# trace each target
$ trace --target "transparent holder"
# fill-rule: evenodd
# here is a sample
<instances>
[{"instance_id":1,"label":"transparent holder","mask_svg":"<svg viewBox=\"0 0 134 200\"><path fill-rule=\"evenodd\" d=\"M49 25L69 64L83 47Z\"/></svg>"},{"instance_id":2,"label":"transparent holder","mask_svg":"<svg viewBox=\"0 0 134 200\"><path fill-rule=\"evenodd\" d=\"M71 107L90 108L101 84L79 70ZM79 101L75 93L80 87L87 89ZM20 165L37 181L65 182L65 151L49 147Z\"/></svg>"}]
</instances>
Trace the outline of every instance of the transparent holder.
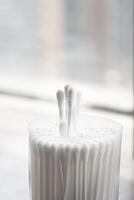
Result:
<instances>
[{"instance_id":1,"label":"transparent holder","mask_svg":"<svg viewBox=\"0 0 134 200\"><path fill-rule=\"evenodd\" d=\"M77 132L68 137L60 136L58 128L58 117L48 115L42 119L36 120L30 123L29 128L29 166L30 190L31 200L118 200L119 184L120 158L121 143L122 129L121 125L111 120L98 117L94 117L86 115L80 116L79 122L79 126L77 126Z\"/></svg>"}]
</instances>

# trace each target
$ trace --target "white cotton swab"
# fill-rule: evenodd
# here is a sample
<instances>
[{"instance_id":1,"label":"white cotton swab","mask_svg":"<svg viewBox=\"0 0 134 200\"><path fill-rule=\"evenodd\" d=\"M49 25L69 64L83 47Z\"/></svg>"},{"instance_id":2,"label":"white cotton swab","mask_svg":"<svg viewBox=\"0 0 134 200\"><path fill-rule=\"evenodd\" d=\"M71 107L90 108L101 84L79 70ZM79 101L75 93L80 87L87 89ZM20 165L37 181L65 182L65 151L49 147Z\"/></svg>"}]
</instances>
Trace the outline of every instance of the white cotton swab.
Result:
<instances>
[{"instance_id":1,"label":"white cotton swab","mask_svg":"<svg viewBox=\"0 0 134 200\"><path fill-rule=\"evenodd\" d=\"M64 92L62 90L58 90L56 94L57 98L59 113L60 122L59 125L59 131L62 136L65 136L66 132L66 125L64 121Z\"/></svg>"},{"instance_id":2,"label":"white cotton swab","mask_svg":"<svg viewBox=\"0 0 134 200\"><path fill-rule=\"evenodd\" d=\"M67 134L70 135L72 128L72 122L73 110L74 96L74 92L73 88L70 88L68 92L68 100L67 98L68 102L68 111L67 126Z\"/></svg>"},{"instance_id":3,"label":"white cotton swab","mask_svg":"<svg viewBox=\"0 0 134 200\"><path fill-rule=\"evenodd\" d=\"M63 121L64 117L64 92L62 90L58 90L56 94L57 98L58 105L59 111L59 115L60 121Z\"/></svg>"},{"instance_id":4,"label":"white cotton swab","mask_svg":"<svg viewBox=\"0 0 134 200\"><path fill-rule=\"evenodd\" d=\"M58 90L56 94L57 98L58 105L59 111L59 119L60 117L59 130L61 135L66 136L64 135L68 136L73 132L77 132L77 127L79 111L80 95L79 91L76 90L69 85L66 85L64 88L64 93L62 90ZM65 103L64 100L64 95L65 97Z\"/></svg>"},{"instance_id":5,"label":"white cotton swab","mask_svg":"<svg viewBox=\"0 0 134 200\"><path fill-rule=\"evenodd\" d=\"M65 96L67 100L68 92L71 87L70 85L66 85L64 88Z\"/></svg>"},{"instance_id":6,"label":"white cotton swab","mask_svg":"<svg viewBox=\"0 0 134 200\"><path fill-rule=\"evenodd\" d=\"M66 122L67 124L68 112L68 92L71 87L70 85L66 85L64 88L65 97L66 101L65 106L66 107L65 112Z\"/></svg>"}]
</instances>

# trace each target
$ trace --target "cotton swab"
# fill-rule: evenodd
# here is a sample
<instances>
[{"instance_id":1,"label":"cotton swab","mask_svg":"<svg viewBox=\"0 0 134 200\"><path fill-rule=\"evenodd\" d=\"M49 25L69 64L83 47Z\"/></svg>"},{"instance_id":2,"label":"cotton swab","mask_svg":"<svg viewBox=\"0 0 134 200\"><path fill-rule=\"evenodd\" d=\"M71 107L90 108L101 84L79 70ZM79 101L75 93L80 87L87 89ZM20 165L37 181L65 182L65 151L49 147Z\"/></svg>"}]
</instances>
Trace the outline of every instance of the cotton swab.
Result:
<instances>
[{"instance_id":1,"label":"cotton swab","mask_svg":"<svg viewBox=\"0 0 134 200\"><path fill-rule=\"evenodd\" d=\"M70 88L68 92L68 100L67 98L68 102L67 100L68 104L68 111L67 126L67 131L68 135L69 135L72 129L72 122L73 110L74 96L74 92L73 88Z\"/></svg>"},{"instance_id":2,"label":"cotton swab","mask_svg":"<svg viewBox=\"0 0 134 200\"><path fill-rule=\"evenodd\" d=\"M65 96L67 100L68 92L71 87L70 85L66 85L64 88Z\"/></svg>"},{"instance_id":3,"label":"cotton swab","mask_svg":"<svg viewBox=\"0 0 134 200\"><path fill-rule=\"evenodd\" d=\"M73 130L74 134L77 130L77 123L79 112L79 111L80 93L75 89L70 86L71 85L66 85L64 88L64 93L62 90L58 90L56 94L57 98L58 105L59 111L59 119L60 117L59 129L60 133L65 136L67 133L68 137L72 132ZM65 102L64 99L64 95L65 97Z\"/></svg>"},{"instance_id":4,"label":"cotton swab","mask_svg":"<svg viewBox=\"0 0 134 200\"><path fill-rule=\"evenodd\" d=\"M59 111L59 119L60 117L59 130L60 133L63 137L66 133L66 125L64 121L64 92L62 90L58 90L56 94L57 98L58 105Z\"/></svg>"},{"instance_id":5,"label":"cotton swab","mask_svg":"<svg viewBox=\"0 0 134 200\"><path fill-rule=\"evenodd\" d=\"M65 98L66 101L65 106L66 106L65 113L66 120L67 120L68 116L68 92L71 87L70 85L66 85L64 88ZM68 121L66 121L66 122L67 122Z\"/></svg>"},{"instance_id":6,"label":"cotton swab","mask_svg":"<svg viewBox=\"0 0 134 200\"><path fill-rule=\"evenodd\" d=\"M56 94L57 98L58 106L59 110L59 114L60 120L61 121L63 122L64 118L64 92L62 90L58 90Z\"/></svg>"}]
</instances>

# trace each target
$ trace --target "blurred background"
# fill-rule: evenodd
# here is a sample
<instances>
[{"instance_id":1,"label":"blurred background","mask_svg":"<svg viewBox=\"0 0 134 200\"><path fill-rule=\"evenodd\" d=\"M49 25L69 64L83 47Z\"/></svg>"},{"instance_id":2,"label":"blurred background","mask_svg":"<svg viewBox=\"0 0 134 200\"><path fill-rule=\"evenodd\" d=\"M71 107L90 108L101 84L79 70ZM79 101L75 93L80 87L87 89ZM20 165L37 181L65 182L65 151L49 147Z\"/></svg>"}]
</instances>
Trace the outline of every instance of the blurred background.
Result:
<instances>
[{"instance_id":1,"label":"blurred background","mask_svg":"<svg viewBox=\"0 0 134 200\"><path fill-rule=\"evenodd\" d=\"M42 80L48 79L67 80L65 81L71 80L81 82L90 85L116 86L128 90L132 85L132 39L133 35L132 28L132 0L125 1L117 0L85 0L81 1L71 0L59 0L55 2L46 0L39 1L35 0L24 1L10 0L1 0L0 11L0 76L1 80L0 87L2 90L2 84L11 87L11 83L15 78L18 82L25 79L29 82L39 79Z\"/></svg>"},{"instance_id":2,"label":"blurred background","mask_svg":"<svg viewBox=\"0 0 134 200\"><path fill-rule=\"evenodd\" d=\"M82 92L82 111L114 119L122 124L124 129L123 136L120 200L134 200L134 178L133 174L134 164L132 158L134 146L133 127L134 106L133 101L133 16L133 0L126 0L61 0L54 1L52 0L27 0L0 0L0 134L2 138L0 142L0 164L0 184L3 184L4 178L4 186L0 190L0 195L1 199L12 200L19 199L28 200L27 160L27 140L28 142L27 123L32 119L41 116L49 112L57 112L55 93L58 88L63 88L65 84L70 83L79 88Z\"/></svg>"}]
</instances>

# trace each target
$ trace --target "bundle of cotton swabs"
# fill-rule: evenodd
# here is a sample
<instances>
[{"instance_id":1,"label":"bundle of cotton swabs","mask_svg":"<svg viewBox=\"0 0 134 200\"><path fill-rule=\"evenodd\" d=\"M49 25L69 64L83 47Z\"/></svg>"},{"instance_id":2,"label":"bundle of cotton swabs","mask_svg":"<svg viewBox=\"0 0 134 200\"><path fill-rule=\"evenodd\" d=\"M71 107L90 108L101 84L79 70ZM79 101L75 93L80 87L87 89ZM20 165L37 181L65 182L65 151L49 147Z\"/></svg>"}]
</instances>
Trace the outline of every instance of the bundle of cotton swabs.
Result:
<instances>
[{"instance_id":1,"label":"bundle of cotton swabs","mask_svg":"<svg viewBox=\"0 0 134 200\"><path fill-rule=\"evenodd\" d=\"M59 126L59 131L61 136L71 136L71 135L76 133L77 132L77 128L79 112L80 96L80 92L75 89L69 85L67 85L64 87L64 91L62 90L58 90L56 94L57 98L59 113L59 120L60 118Z\"/></svg>"}]
</instances>

